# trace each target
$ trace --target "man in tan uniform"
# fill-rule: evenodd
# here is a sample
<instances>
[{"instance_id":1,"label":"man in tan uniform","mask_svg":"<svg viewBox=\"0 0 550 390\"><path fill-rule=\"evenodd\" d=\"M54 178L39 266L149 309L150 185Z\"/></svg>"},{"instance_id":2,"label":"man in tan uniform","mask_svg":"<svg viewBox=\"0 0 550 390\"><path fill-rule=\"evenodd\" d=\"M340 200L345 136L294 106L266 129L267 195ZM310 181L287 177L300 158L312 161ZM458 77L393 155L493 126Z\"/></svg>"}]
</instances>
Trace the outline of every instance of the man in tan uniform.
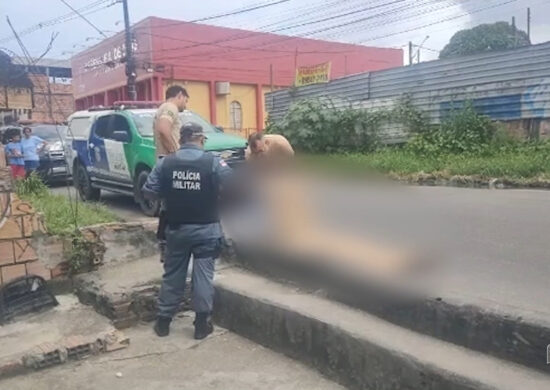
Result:
<instances>
[{"instance_id":1,"label":"man in tan uniform","mask_svg":"<svg viewBox=\"0 0 550 390\"><path fill-rule=\"evenodd\" d=\"M281 158L286 159L294 156L294 151L288 140L284 136L276 134L264 134L261 132L257 132L249 135L248 142L249 146L246 154L248 160L261 159L277 159Z\"/></svg>"},{"instance_id":2,"label":"man in tan uniform","mask_svg":"<svg viewBox=\"0 0 550 390\"><path fill-rule=\"evenodd\" d=\"M175 85L170 87L166 91L166 101L159 107L155 116L154 127L154 135L157 157L162 157L175 152L179 149L179 132L182 125L178 114L185 110L189 97L187 91L181 86Z\"/></svg>"},{"instance_id":3,"label":"man in tan uniform","mask_svg":"<svg viewBox=\"0 0 550 390\"><path fill-rule=\"evenodd\" d=\"M157 158L163 158L163 157L176 152L179 148L180 129L182 124L180 119L179 114L186 109L189 96L185 88L177 85L169 87L166 91L166 101L159 107L155 116L154 125L154 136ZM165 232L166 224L165 213L161 205L159 216L159 224L157 232L157 238L159 241L159 247L161 255L161 262L164 262L164 257L166 246Z\"/></svg>"}]
</instances>

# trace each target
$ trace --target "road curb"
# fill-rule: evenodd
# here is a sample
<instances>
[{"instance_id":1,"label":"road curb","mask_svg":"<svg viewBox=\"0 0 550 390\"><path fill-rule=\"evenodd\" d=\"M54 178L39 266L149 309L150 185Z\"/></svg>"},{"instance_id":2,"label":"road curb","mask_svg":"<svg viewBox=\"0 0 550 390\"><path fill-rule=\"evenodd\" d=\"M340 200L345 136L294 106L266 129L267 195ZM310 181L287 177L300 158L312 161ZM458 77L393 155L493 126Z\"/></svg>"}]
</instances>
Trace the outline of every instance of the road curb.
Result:
<instances>
[{"instance_id":1,"label":"road curb","mask_svg":"<svg viewBox=\"0 0 550 390\"><path fill-rule=\"evenodd\" d=\"M233 269L216 280L216 291L214 317L217 324L267 347L314 367L325 376L351 389L409 390L478 390L513 390L524 388L546 390L550 384L550 376L436 339L387 322L369 314L286 285L273 282L259 276Z\"/></svg>"},{"instance_id":2,"label":"road curb","mask_svg":"<svg viewBox=\"0 0 550 390\"><path fill-rule=\"evenodd\" d=\"M498 312L492 309L443 299L436 297L424 297L400 294L376 282L369 283L364 280L354 280L337 269L330 269L302 261L255 249L238 247L238 256L233 257L231 261L247 269L275 280L290 282L310 291L322 290L323 295L328 298L370 313L403 327L471 349L548 373L546 349L550 342L550 322L540 319L526 318L523 313L505 312Z\"/></svg>"}]
</instances>

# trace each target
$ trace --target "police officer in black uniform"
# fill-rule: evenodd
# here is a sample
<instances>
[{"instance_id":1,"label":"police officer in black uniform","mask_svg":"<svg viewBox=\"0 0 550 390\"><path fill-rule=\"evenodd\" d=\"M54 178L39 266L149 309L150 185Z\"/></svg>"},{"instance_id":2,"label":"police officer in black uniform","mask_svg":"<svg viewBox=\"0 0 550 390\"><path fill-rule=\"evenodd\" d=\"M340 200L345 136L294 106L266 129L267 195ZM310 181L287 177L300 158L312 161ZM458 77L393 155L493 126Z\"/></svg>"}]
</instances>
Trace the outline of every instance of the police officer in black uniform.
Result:
<instances>
[{"instance_id":1,"label":"police officer in black uniform","mask_svg":"<svg viewBox=\"0 0 550 390\"><path fill-rule=\"evenodd\" d=\"M166 236L167 243L163 279L158 301L158 314L154 329L158 336L163 337L168 335L171 321L178 309L183 298L188 267L191 255L193 255L193 272L192 276L193 292L192 302L195 313L195 339L203 339L214 330L210 318L212 310L214 293L213 282L215 259L220 255L223 239L223 233L220 223L218 204L220 186L233 172L226 162L209 152L204 151L204 144L207 137L201 126L195 123L185 123L180 130L180 148L177 152L158 161L143 188L144 196L150 200L161 199L165 202L167 219Z\"/></svg>"}]
</instances>

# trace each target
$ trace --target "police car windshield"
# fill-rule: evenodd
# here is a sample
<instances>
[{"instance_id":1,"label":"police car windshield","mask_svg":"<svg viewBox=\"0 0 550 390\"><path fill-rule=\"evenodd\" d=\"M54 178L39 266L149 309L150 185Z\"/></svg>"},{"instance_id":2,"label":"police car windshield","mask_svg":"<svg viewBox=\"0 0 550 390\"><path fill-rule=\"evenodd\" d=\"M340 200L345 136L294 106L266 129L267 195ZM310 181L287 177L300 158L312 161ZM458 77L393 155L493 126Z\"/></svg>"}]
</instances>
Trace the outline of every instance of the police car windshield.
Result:
<instances>
[{"instance_id":1,"label":"police car windshield","mask_svg":"<svg viewBox=\"0 0 550 390\"><path fill-rule=\"evenodd\" d=\"M138 131L142 136L147 137L153 137L153 126L154 122L155 112L152 111L148 112L132 112L133 117ZM190 111L185 111L180 114L180 118L182 125L189 122L193 122L198 124L203 127L204 132L211 133L218 132L218 130L208 122L202 118L198 115Z\"/></svg>"}]
</instances>

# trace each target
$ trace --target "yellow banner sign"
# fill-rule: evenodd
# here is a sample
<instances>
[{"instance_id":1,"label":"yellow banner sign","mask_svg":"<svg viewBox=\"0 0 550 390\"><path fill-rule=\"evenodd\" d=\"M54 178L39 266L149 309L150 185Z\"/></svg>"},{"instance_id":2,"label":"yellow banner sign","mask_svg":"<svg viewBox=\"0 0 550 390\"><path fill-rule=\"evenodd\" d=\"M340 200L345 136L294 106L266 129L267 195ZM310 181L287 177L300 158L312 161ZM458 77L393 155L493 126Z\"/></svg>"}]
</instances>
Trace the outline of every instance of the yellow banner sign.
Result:
<instances>
[{"instance_id":1,"label":"yellow banner sign","mask_svg":"<svg viewBox=\"0 0 550 390\"><path fill-rule=\"evenodd\" d=\"M302 86L319 83L325 83L330 81L330 76L331 62L321 64L312 66L299 67L296 72L295 86Z\"/></svg>"}]
</instances>

